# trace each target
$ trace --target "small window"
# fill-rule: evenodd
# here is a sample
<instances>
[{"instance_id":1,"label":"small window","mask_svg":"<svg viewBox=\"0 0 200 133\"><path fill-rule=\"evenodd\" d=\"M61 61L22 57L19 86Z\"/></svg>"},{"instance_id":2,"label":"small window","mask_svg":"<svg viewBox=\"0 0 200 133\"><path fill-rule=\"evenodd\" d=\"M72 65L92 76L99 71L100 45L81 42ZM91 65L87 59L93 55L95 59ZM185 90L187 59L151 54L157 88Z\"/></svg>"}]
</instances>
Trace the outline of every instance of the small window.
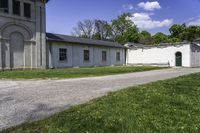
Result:
<instances>
[{"instance_id":1,"label":"small window","mask_svg":"<svg viewBox=\"0 0 200 133\"><path fill-rule=\"evenodd\" d=\"M102 61L107 61L107 52L106 51L102 51Z\"/></svg>"},{"instance_id":2,"label":"small window","mask_svg":"<svg viewBox=\"0 0 200 133\"><path fill-rule=\"evenodd\" d=\"M89 61L90 59L90 54L89 50L84 50L84 61Z\"/></svg>"},{"instance_id":3,"label":"small window","mask_svg":"<svg viewBox=\"0 0 200 133\"><path fill-rule=\"evenodd\" d=\"M59 50L59 60L62 61L67 61L67 49L61 48Z\"/></svg>"},{"instance_id":4,"label":"small window","mask_svg":"<svg viewBox=\"0 0 200 133\"><path fill-rule=\"evenodd\" d=\"M8 0L0 0L0 13L8 13L9 11Z\"/></svg>"},{"instance_id":5,"label":"small window","mask_svg":"<svg viewBox=\"0 0 200 133\"><path fill-rule=\"evenodd\" d=\"M14 0L13 1L13 14L16 15L20 16L21 15L20 8L20 1Z\"/></svg>"},{"instance_id":6,"label":"small window","mask_svg":"<svg viewBox=\"0 0 200 133\"><path fill-rule=\"evenodd\" d=\"M31 4L27 3L24 3L24 17L29 18L31 18Z\"/></svg>"},{"instance_id":7,"label":"small window","mask_svg":"<svg viewBox=\"0 0 200 133\"><path fill-rule=\"evenodd\" d=\"M117 52L116 55L116 60L119 61L120 61L120 52Z\"/></svg>"}]
</instances>

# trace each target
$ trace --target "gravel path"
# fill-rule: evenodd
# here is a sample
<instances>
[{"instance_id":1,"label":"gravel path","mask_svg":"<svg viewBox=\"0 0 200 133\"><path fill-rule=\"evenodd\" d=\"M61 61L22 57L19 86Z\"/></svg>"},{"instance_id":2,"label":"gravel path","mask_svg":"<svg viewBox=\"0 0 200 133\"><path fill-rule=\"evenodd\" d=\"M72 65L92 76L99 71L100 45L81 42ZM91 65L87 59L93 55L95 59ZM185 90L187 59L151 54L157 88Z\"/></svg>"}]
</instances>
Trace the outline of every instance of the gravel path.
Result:
<instances>
[{"instance_id":1,"label":"gravel path","mask_svg":"<svg viewBox=\"0 0 200 133\"><path fill-rule=\"evenodd\" d=\"M30 121L44 118L52 114L63 110L68 108L73 105L84 103L90 100L104 95L109 92L114 91L131 86L133 86L171 78L192 73L200 72L200 68L180 68L178 69L171 69L159 70L144 72L125 74L109 76L98 77L82 78L74 79L52 80L34 80L18 81L4 80L0 80L0 130L12 126L17 125L26 121Z\"/></svg>"}]
</instances>

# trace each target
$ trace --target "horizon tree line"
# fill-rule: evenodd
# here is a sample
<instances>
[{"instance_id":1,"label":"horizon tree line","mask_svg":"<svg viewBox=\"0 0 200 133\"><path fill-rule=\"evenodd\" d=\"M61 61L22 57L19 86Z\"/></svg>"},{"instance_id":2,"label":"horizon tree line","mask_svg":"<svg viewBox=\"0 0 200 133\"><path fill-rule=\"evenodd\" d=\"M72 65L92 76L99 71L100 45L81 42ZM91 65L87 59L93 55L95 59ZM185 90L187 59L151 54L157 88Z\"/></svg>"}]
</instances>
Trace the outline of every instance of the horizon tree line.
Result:
<instances>
[{"instance_id":1,"label":"horizon tree line","mask_svg":"<svg viewBox=\"0 0 200 133\"><path fill-rule=\"evenodd\" d=\"M128 42L137 43L141 43L145 45L158 45L161 43L174 43L178 42L189 41L190 42L195 40L196 39L200 38L200 26L188 26L185 24L176 24L172 25L169 29L169 35L167 35L161 32L159 32L154 35L153 35L147 31L140 31L137 27L131 20L126 18L132 17L130 13L124 13L111 21L111 23L108 22L104 20L94 19L96 20L87 19L78 22L76 27L73 28L73 30L72 35L75 36L85 38L100 40L110 41L117 42L121 44L124 44Z\"/></svg>"}]
</instances>

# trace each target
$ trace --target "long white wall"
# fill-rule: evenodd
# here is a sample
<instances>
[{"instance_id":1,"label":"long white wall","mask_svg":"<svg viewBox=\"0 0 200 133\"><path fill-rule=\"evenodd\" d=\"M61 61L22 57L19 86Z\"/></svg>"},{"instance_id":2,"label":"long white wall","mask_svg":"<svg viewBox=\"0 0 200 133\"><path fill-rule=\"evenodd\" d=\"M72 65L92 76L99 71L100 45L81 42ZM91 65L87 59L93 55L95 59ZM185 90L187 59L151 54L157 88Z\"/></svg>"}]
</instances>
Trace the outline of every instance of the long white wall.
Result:
<instances>
[{"instance_id":1,"label":"long white wall","mask_svg":"<svg viewBox=\"0 0 200 133\"><path fill-rule=\"evenodd\" d=\"M57 68L76 67L86 67L105 66L124 65L125 65L125 49L115 48L109 47L91 46L92 45L78 44L63 43L55 42L48 42L49 50L49 63L48 63L50 68ZM61 48L66 48L67 50L67 54L68 60L64 62L59 61L59 49ZM83 51L85 50L89 50L90 52L90 60L88 61L84 61ZM102 61L102 51L106 51L107 53L107 59L106 61ZM120 52L120 61L116 61L116 52Z\"/></svg>"},{"instance_id":2,"label":"long white wall","mask_svg":"<svg viewBox=\"0 0 200 133\"><path fill-rule=\"evenodd\" d=\"M171 46L165 46L155 47L141 48L133 49L133 48L128 50L127 59L127 64L137 65L138 64L149 64L147 65L154 64L159 64L157 65L164 64L169 64L171 67L176 66L176 62L175 57L176 52L181 52L182 54L182 65L185 67L190 67L191 65L190 48L190 44L179 44L181 45Z\"/></svg>"}]
</instances>

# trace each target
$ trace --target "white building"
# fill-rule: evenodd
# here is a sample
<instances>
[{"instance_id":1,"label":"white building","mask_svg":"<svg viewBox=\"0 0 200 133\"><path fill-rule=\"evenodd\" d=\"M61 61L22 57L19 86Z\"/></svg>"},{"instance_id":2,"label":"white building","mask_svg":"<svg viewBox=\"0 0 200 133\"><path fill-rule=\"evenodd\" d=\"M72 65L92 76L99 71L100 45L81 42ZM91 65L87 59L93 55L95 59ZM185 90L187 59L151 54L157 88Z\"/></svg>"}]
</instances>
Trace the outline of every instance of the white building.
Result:
<instances>
[{"instance_id":1,"label":"white building","mask_svg":"<svg viewBox=\"0 0 200 133\"><path fill-rule=\"evenodd\" d=\"M84 39L50 33L46 33L46 25L45 0L0 0L0 69L7 69L30 68L52 68L75 67L89 67L98 66L121 65L125 65L125 53L126 47L116 43L96 40Z\"/></svg>"},{"instance_id":2,"label":"white building","mask_svg":"<svg viewBox=\"0 0 200 133\"><path fill-rule=\"evenodd\" d=\"M127 54L127 64L130 65L144 65L163 66L167 66L174 67L176 66L181 67L179 66L188 67L193 67L200 66L200 41L196 41L196 42L191 43L187 43L167 44L161 44L158 46L146 46L139 44L132 44L130 43L125 45L129 47Z\"/></svg>"},{"instance_id":3,"label":"white building","mask_svg":"<svg viewBox=\"0 0 200 133\"><path fill-rule=\"evenodd\" d=\"M57 34L47 33L48 59L47 63L50 68L56 68L77 67L86 67L105 66L124 65L126 64L125 59L125 55L126 47L115 43L111 42L96 40L80 38L70 36L62 35Z\"/></svg>"}]
</instances>

